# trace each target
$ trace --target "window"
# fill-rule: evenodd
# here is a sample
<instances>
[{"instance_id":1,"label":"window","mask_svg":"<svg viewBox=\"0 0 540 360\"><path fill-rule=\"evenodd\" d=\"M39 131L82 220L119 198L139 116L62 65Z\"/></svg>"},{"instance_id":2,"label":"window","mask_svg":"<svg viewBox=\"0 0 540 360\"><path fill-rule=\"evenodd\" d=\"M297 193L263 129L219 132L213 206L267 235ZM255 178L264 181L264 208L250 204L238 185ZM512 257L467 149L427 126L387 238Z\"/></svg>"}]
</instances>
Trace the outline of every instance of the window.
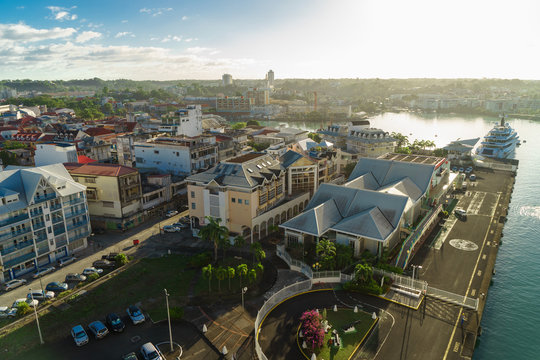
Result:
<instances>
[{"instance_id":1,"label":"window","mask_svg":"<svg viewBox=\"0 0 540 360\"><path fill-rule=\"evenodd\" d=\"M154 150L154 154L159 154L159 151L158 150Z\"/></svg>"},{"instance_id":2,"label":"window","mask_svg":"<svg viewBox=\"0 0 540 360\"><path fill-rule=\"evenodd\" d=\"M231 199L233 204L234 203L236 202L236 199L234 198Z\"/></svg>"},{"instance_id":3,"label":"window","mask_svg":"<svg viewBox=\"0 0 540 360\"><path fill-rule=\"evenodd\" d=\"M86 178L85 181L87 183L96 183L96 179L94 178Z\"/></svg>"},{"instance_id":4,"label":"window","mask_svg":"<svg viewBox=\"0 0 540 360\"><path fill-rule=\"evenodd\" d=\"M52 232L52 228L50 227L48 227L47 230L49 234Z\"/></svg>"},{"instance_id":5,"label":"window","mask_svg":"<svg viewBox=\"0 0 540 360\"><path fill-rule=\"evenodd\" d=\"M196 208L196 203L192 202L191 205L191 207L194 211Z\"/></svg>"},{"instance_id":6,"label":"window","mask_svg":"<svg viewBox=\"0 0 540 360\"><path fill-rule=\"evenodd\" d=\"M191 191L191 197L194 198L195 196L195 192L193 191Z\"/></svg>"},{"instance_id":7,"label":"window","mask_svg":"<svg viewBox=\"0 0 540 360\"><path fill-rule=\"evenodd\" d=\"M238 200L238 204L242 204L242 199L239 198Z\"/></svg>"},{"instance_id":8,"label":"window","mask_svg":"<svg viewBox=\"0 0 540 360\"><path fill-rule=\"evenodd\" d=\"M102 202L103 206L103 207L107 207L112 208L114 207L114 202L110 201L104 201Z\"/></svg>"}]
</instances>

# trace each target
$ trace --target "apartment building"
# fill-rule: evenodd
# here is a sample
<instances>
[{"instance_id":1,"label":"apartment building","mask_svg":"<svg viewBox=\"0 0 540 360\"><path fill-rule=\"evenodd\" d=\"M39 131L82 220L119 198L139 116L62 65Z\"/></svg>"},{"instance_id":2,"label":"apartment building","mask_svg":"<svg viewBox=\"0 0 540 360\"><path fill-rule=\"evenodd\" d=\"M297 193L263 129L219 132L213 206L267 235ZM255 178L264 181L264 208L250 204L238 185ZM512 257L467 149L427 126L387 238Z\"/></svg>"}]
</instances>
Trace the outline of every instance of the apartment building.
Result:
<instances>
[{"instance_id":1,"label":"apartment building","mask_svg":"<svg viewBox=\"0 0 540 360\"><path fill-rule=\"evenodd\" d=\"M396 144L396 139L392 138L389 133L380 129L370 128L365 129L355 130L350 131L346 139L346 150L350 153L355 153L362 157L378 158L380 156L384 154L394 152Z\"/></svg>"},{"instance_id":2,"label":"apartment building","mask_svg":"<svg viewBox=\"0 0 540 360\"><path fill-rule=\"evenodd\" d=\"M37 144L34 157L35 165L37 166L41 166L53 164L60 164L68 162L77 162L78 157L76 147L73 143L64 143L58 142L60 143L47 143Z\"/></svg>"},{"instance_id":3,"label":"apartment building","mask_svg":"<svg viewBox=\"0 0 540 360\"><path fill-rule=\"evenodd\" d=\"M241 234L252 242L268 235L268 228L274 225L280 224L301 211L307 203L309 197L309 193L298 194L290 197L285 195L285 180L286 172L278 160L265 153L248 153L222 162L210 170L190 176L186 179L188 184L188 200L190 215L194 227L198 228L206 223L206 216L222 219L222 225L227 227L231 233Z\"/></svg>"},{"instance_id":4,"label":"apartment building","mask_svg":"<svg viewBox=\"0 0 540 360\"><path fill-rule=\"evenodd\" d=\"M75 163L68 163L64 165L75 181L86 186L89 213L91 217L92 225L94 229L123 230L138 225L144 221L141 214L142 206L142 192L140 176L137 169L115 164L94 163L85 164Z\"/></svg>"},{"instance_id":5,"label":"apartment building","mask_svg":"<svg viewBox=\"0 0 540 360\"><path fill-rule=\"evenodd\" d=\"M91 232L87 202L85 191L86 187L74 181L62 164L56 164L32 168L14 167L10 166L0 173L0 263L1 267L0 282L4 282L45 266L86 247L87 239Z\"/></svg>"},{"instance_id":6,"label":"apartment building","mask_svg":"<svg viewBox=\"0 0 540 360\"><path fill-rule=\"evenodd\" d=\"M163 116L162 124L159 128L159 132L166 132L173 136L185 135L186 136L193 137L201 135L203 131L201 105L189 105L185 108L176 110L172 115Z\"/></svg>"},{"instance_id":7,"label":"apartment building","mask_svg":"<svg viewBox=\"0 0 540 360\"><path fill-rule=\"evenodd\" d=\"M134 146L135 142L142 142L152 137L152 134L142 133L140 134L126 134L117 136L116 140L116 144L118 163L125 166L131 167L135 166L136 159L134 151Z\"/></svg>"},{"instance_id":8,"label":"apartment building","mask_svg":"<svg viewBox=\"0 0 540 360\"><path fill-rule=\"evenodd\" d=\"M217 163L218 155L218 147L215 136L200 136L195 138L183 137L158 137L150 139L145 142L135 142L134 147L137 168L144 172L165 173L176 175L187 175L202 169L207 169L213 166Z\"/></svg>"}]
</instances>

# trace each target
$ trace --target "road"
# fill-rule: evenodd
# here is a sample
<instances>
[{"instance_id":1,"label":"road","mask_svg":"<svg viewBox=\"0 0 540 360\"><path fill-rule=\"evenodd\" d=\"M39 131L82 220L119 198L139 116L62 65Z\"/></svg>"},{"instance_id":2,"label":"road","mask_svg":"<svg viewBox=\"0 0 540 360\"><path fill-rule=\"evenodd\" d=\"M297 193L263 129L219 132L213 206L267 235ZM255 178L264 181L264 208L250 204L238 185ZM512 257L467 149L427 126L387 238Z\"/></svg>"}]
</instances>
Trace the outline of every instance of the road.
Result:
<instances>
[{"instance_id":1,"label":"road","mask_svg":"<svg viewBox=\"0 0 540 360\"><path fill-rule=\"evenodd\" d=\"M97 234L89 238L89 243L87 248L75 254L77 261L60 268L57 265L55 271L44 276L40 279L32 279L32 272L22 277L29 282L25 285L7 292L2 292L0 296L0 306L11 306L16 299L25 298L29 289L44 289L48 283L55 281L63 282L67 273L81 273L85 267L91 267L94 261L111 252L123 252L129 255L139 257L145 254L137 251L137 247L133 246L133 239L139 239L141 248L151 236L159 234L159 229L166 225L178 222L181 217L186 216L190 212L186 211L169 218L165 218L158 221L144 223L140 226L129 230L124 233L113 233ZM169 237L174 234L163 234L165 238ZM57 264L51 264L47 266L52 266ZM69 285L73 287L74 283Z\"/></svg>"}]
</instances>

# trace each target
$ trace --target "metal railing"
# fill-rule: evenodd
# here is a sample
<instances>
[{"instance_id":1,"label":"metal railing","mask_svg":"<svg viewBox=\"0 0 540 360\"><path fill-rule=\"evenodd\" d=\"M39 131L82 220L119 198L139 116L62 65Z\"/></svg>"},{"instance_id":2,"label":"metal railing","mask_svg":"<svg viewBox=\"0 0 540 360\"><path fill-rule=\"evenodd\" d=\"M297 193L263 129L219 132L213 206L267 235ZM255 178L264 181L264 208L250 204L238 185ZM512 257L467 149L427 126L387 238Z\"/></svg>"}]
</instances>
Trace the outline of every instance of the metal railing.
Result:
<instances>
[{"instance_id":1,"label":"metal railing","mask_svg":"<svg viewBox=\"0 0 540 360\"><path fill-rule=\"evenodd\" d=\"M29 219L29 218L28 214L19 214L21 215L14 216L2 221L0 221L0 227L2 227L16 223L23 220Z\"/></svg>"},{"instance_id":2,"label":"metal railing","mask_svg":"<svg viewBox=\"0 0 540 360\"><path fill-rule=\"evenodd\" d=\"M392 284L401 287L416 290L423 292L427 289L428 285L426 281L416 279L412 279L412 277L405 276L395 273L377 268L373 268L373 274L381 276L385 276L392 279Z\"/></svg>"},{"instance_id":3,"label":"metal railing","mask_svg":"<svg viewBox=\"0 0 540 360\"><path fill-rule=\"evenodd\" d=\"M67 226L68 231L76 228L87 224L89 222L85 219L86 220L75 223L69 224Z\"/></svg>"},{"instance_id":4,"label":"metal railing","mask_svg":"<svg viewBox=\"0 0 540 360\"><path fill-rule=\"evenodd\" d=\"M80 209L78 210L65 213L65 217L68 218L70 218L79 215L84 214L86 213L86 209Z\"/></svg>"},{"instance_id":5,"label":"metal railing","mask_svg":"<svg viewBox=\"0 0 540 360\"><path fill-rule=\"evenodd\" d=\"M22 263L30 259L32 259L36 257L36 253L32 252L31 253L19 256L13 259L6 261L4 261L4 269L12 267L20 263Z\"/></svg>"},{"instance_id":6,"label":"metal railing","mask_svg":"<svg viewBox=\"0 0 540 360\"><path fill-rule=\"evenodd\" d=\"M17 237L28 233L32 230L31 229L30 227L26 227L23 229L11 232L5 233L7 234L0 235L0 241Z\"/></svg>"},{"instance_id":7,"label":"metal railing","mask_svg":"<svg viewBox=\"0 0 540 360\"><path fill-rule=\"evenodd\" d=\"M35 196L34 199L34 204L36 204L49 200L56 198L56 193L53 193L42 196Z\"/></svg>"},{"instance_id":8,"label":"metal railing","mask_svg":"<svg viewBox=\"0 0 540 360\"><path fill-rule=\"evenodd\" d=\"M33 245L33 240L31 239L23 242L20 242L15 245L5 248L0 251L1 255L4 256L8 254L12 253L16 251L21 250L28 247Z\"/></svg>"},{"instance_id":9,"label":"metal railing","mask_svg":"<svg viewBox=\"0 0 540 360\"><path fill-rule=\"evenodd\" d=\"M476 299L465 296L460 295L443 290L431 287L427 287L427 292L425 293L429 296L448 302L468 308L474 310L478 310L479 299Z\"/></svg>"}]
</instances>

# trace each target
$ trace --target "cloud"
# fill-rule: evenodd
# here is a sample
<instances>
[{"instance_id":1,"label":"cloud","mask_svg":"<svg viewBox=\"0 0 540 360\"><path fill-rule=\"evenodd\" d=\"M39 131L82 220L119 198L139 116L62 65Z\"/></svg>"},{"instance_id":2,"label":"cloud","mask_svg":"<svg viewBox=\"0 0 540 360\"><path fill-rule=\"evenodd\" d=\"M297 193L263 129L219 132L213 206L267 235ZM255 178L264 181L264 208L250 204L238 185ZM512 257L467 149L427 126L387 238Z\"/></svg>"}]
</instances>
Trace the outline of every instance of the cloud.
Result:
<instances>
[{"instance_id":1,"label":"cloud","mask_svg":"<svg viewBox=\"0 0 540 360\"><path fill-rule=\"evenodd\" d=\"M219 53L219 51L215 49L203 47L190 47L192 48L187 48L186 51L187 52L191 54L201 54L205 53L209 54L214 55Z\"/></svg>"},{"instance_id":2,"label":"cloud","mask_svg":"<svg viewBox=\"0 0 540 360\"><path fill-rule=\"evenodd\" d=\"M97 29L95 28L99 28L103 26L103 23L97 24L91 22L87 24L87 27Z\"/></svg>"},{"instance_id":3,"label":"cloud","mask_svg":"<svg viewBox=\"0 0 540 360\"><path fill-rule=\"evenodd\" d=\"M103 35L102 34L97 32L91 31L84 31L76 37L75 41L78 43L84 43L88 41L94 39L99 38Z\"/></svg>"},{"instance_id":4,"label":"cloud","mask_svg":"<svg viewBox=\"0 0 540 360\"><path fill-rule=\"evenodd\" d=\"M22 23L16 24L0 24L0 39L6 41L13 41L32 42L55 39L64 38L71 36L77 31L73 28L65 28L55 27L51 29L36 29Z\"/></svg>"},{"instance_id":5,"label":"cloud","mask_svg":"<svg viewBox=\"0 0 540 360\"><path fill-rule=\"evenodd\" d=\"M181 20L185 21L189 19L189 17L187 16L182 16Z\"/></svg>"},{"instance_id":6,"label":"cloud","mask_svg":"<svg viewBox=\"0 0 540 360\"><path fill-rule=\"evenodd\" d=\"M125 37L129 36L131 37L135 37L135 35L131 32L118 32L115 36L115 38Z\"/></svg>"},{"instance_id":7,"label":"cloud","mask_svg":"<svg viewBox=\"0 0 540 360\"><path fill-rule=\"evenodd\" d=\"M128 20L122 20L121 23L128 23Z\"/></svg>"},{"instance_id":8,"label":"cloud","mask_svg":"<svg viewBox=\"0 0 540 360\"><path fill-rule=\"evenodd\" d=\"M164 43L172 41L180 42L182 39L182 37L178 36L168 35L160 41L163 43Z\"/></svg>"},{"instance_id":9,"label":"cloud","mask_svg":"<svg viewBox=\"0 0 540 360\"><path fill-rule=\"evenodd\" d=\"M184 41L189 43L190 42L198 40L198 38L186 38Z\"/></svg>"},{"instance_id":10,"label":"cloud","mask_svg":"<svg viewBox=\"0 0 540 360\"><path fill-rule=\"evenodd\" d=\"M150 15L154 17L161 15L165 12L168 12L173 11L173 8L142 8L138 11L141 13L145 13Z\"/></svg>"},{"instance_id":11,"label":"cloud","mask_svg":"<svg viewBox=\"0 0 540 360\"><path fill-rule=\"evenodd\" d=\"M69 8L60 7L56 6L48 6L47 9L51 10L51 15L50 19L53 19L59 21L70 21L75 20L79 17L75 14L71 14L71 10L76 8L76 6Z\"/></svg>"}]
</instances>

